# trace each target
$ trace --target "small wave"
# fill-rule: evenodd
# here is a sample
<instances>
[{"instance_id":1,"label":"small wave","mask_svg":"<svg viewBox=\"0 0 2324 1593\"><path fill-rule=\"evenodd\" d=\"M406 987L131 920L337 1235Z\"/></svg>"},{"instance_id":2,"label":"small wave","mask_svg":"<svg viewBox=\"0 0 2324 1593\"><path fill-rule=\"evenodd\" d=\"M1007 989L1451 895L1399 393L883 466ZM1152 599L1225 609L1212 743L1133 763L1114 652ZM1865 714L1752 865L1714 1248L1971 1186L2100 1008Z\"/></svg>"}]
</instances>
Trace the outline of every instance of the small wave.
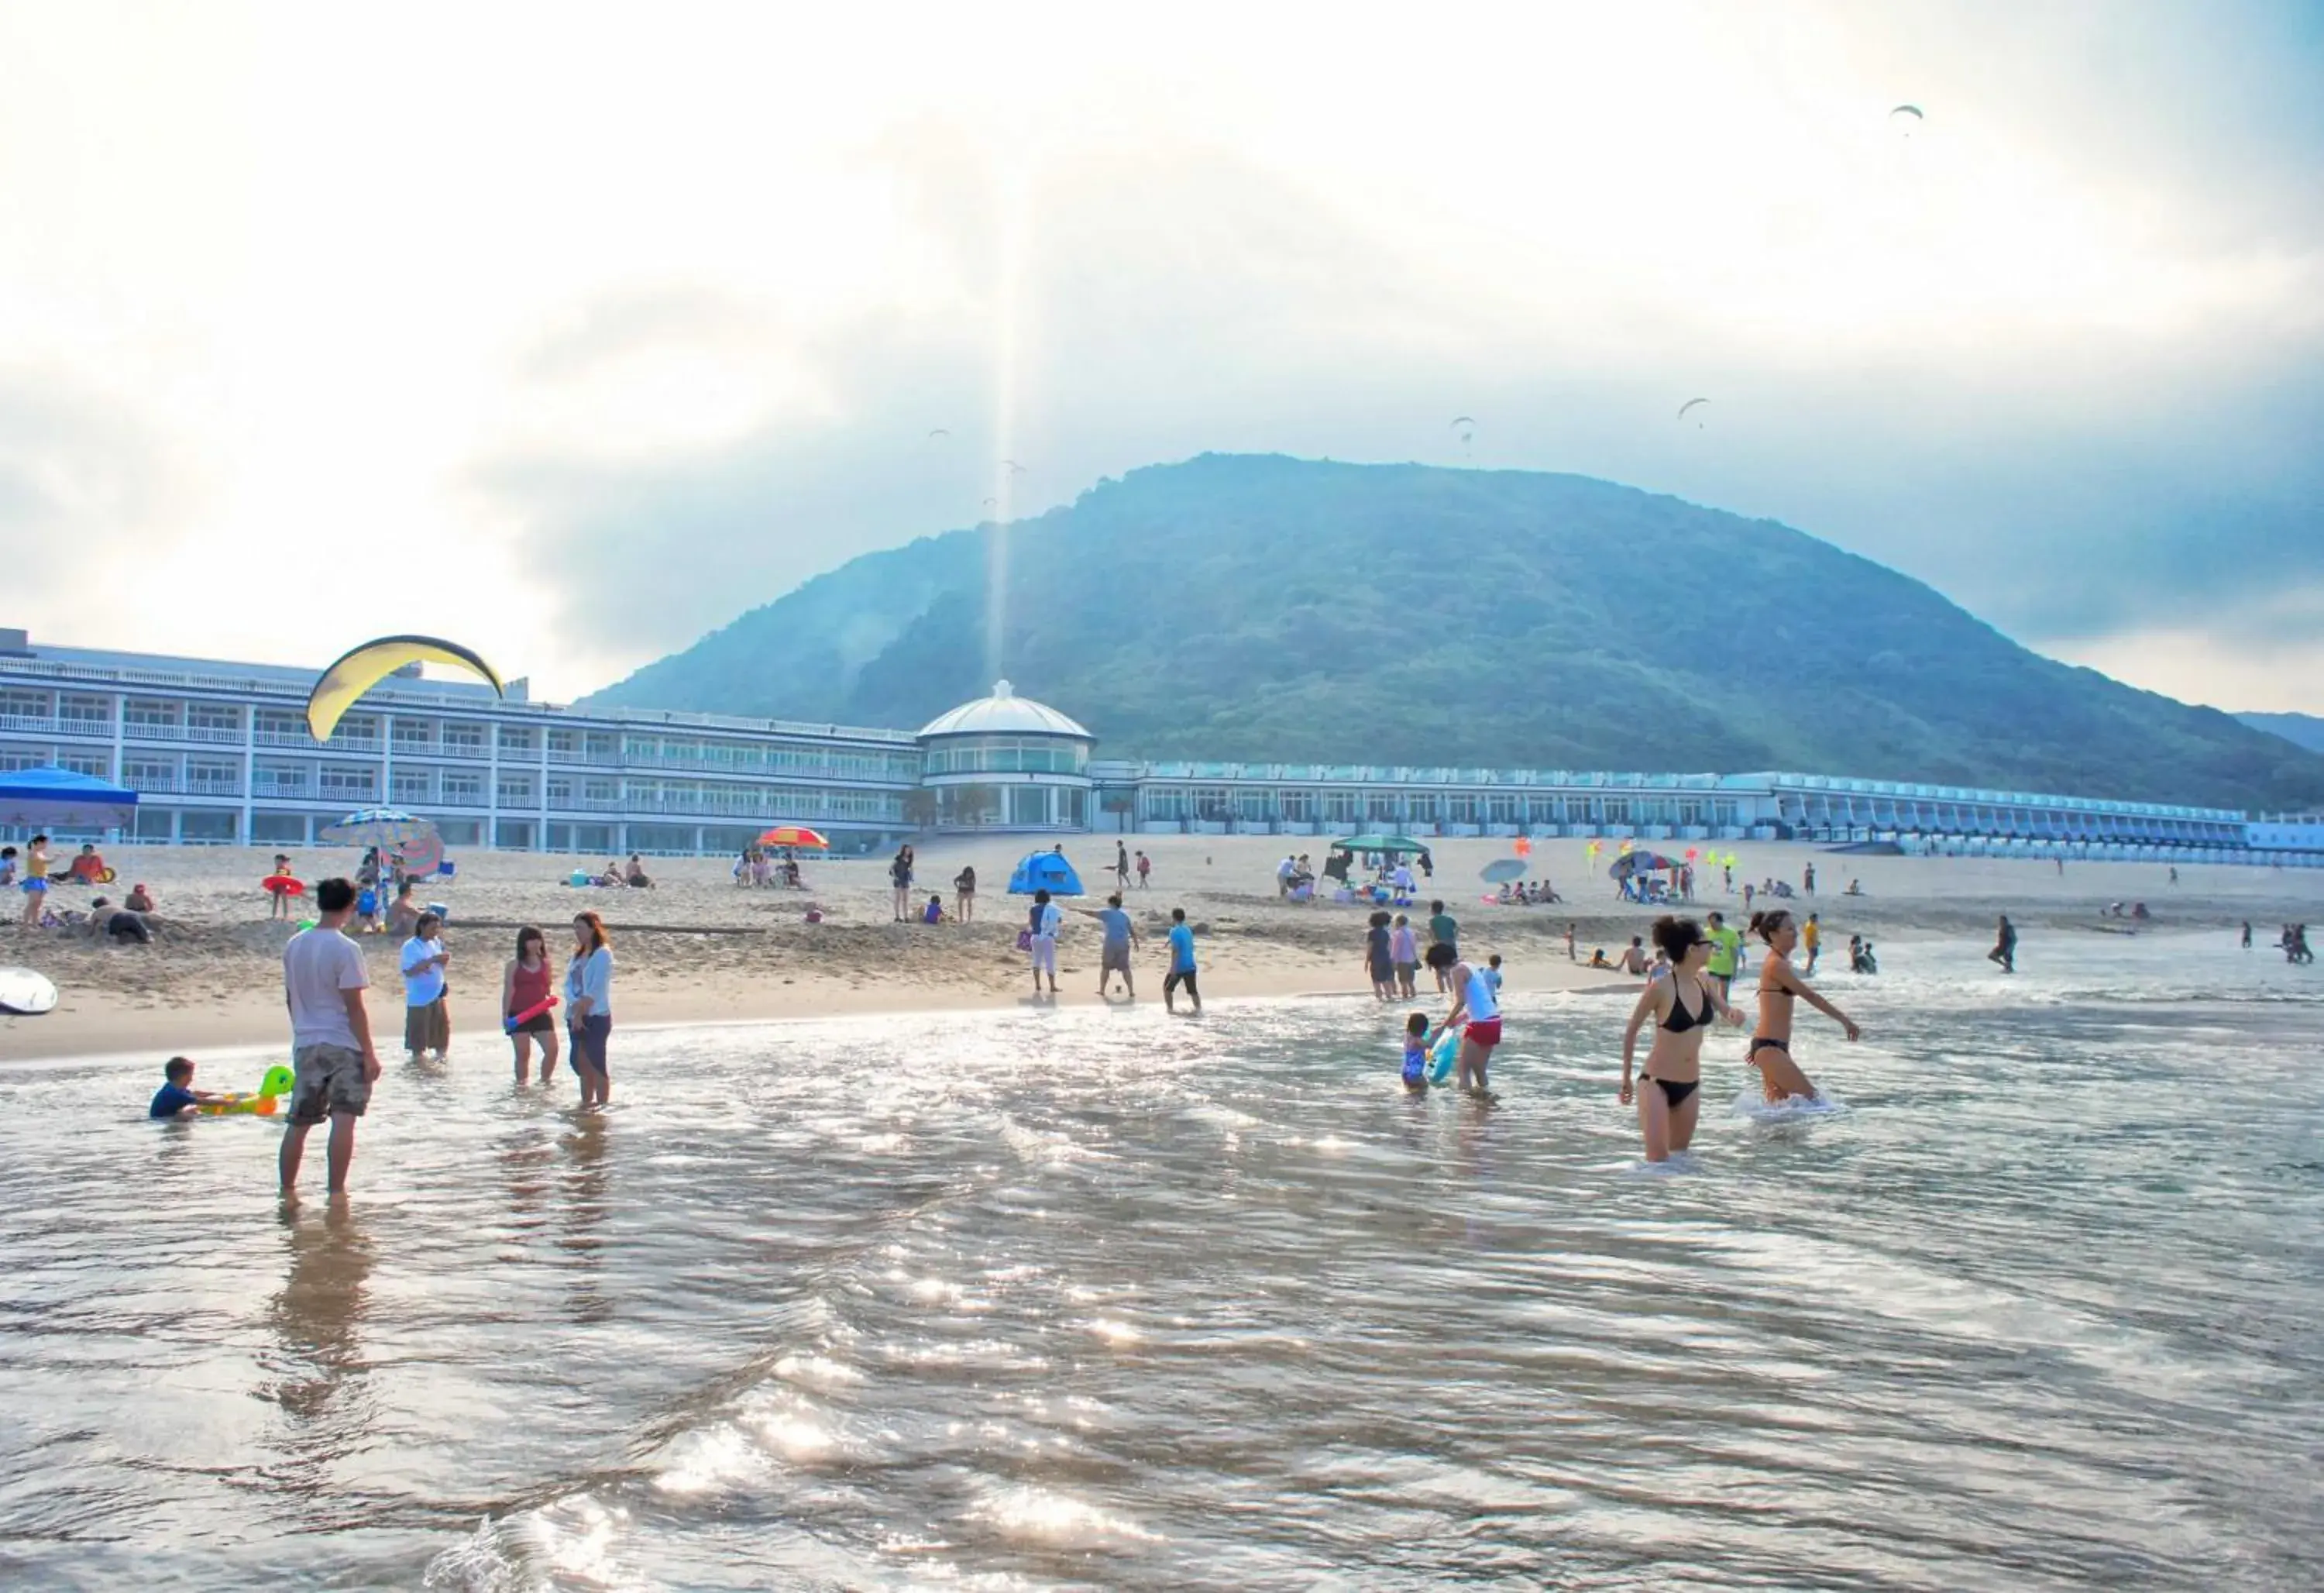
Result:
<instances>
[{"instance_id":1,"label":"small wave","mask_svg":"<svg viewBox=\"0 0 2324 1593\"><path fill-rule=\"evenodd\" d=\"M1730 1106L1731 1115L1766 1124L1782 1124L1813 1120L1845 1114L1849 1108L1837 1094L1826 1088L1816 1098L1790 1097L1779 1103L1767 1103L1761 1092L1747 1087L1738 1092Z\"/></svg>"}]
</instances>

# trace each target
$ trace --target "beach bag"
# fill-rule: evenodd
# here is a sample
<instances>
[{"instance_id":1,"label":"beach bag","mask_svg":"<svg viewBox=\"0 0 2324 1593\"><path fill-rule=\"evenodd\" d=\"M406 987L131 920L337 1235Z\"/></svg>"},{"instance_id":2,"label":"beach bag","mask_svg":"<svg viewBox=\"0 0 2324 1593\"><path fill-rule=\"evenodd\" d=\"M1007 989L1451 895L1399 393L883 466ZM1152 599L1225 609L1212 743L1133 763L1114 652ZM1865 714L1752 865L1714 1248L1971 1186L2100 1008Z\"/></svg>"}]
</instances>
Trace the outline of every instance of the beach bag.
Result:
<instances>
[{"instance_id":1,"label":"beach bag","mask_svg":"<svg viewBox=\"0 0 2324 1593\"><path fill-rule=\"evenodd\" d=\"M1029 926L1019 930L1017 939L1017 948L1020 952L1030 950L1033 937Z\"/></svg>"}]
</instances>

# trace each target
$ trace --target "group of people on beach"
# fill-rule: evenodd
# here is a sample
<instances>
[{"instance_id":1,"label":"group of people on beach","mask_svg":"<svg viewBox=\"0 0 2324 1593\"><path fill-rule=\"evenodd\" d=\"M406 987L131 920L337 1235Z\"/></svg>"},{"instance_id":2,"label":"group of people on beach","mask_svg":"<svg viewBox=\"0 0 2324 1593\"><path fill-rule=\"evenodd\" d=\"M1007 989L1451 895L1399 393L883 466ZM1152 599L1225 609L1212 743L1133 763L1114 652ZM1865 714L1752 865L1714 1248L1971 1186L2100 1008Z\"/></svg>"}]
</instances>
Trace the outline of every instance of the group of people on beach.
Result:
<instances>
[{"instance_id":1,"label":"group of people on beach","mask_svg":"<svg viewBox=\"0 0 2324 1593\"><path fill-rule=\"evenodd\" d=\"M327 1123L327 1189L334 1196L345 1193L355 1153L356 1125L366 1113L382 1067L366 1004L369 977L362 949L345 932L356 913L359 892L354 881L334 876L314 889L315 922L291 934L282 955L283 986L292 1034L292 1077L287 1127L278 1155L278 1178L283 1197L294 1199L309 1135ZM572 919L573 946L562 979L566 1048L585 1108L602 1107L610 1100L609 1062L613 959L609 934L599 913L584 910ZM554 974L542 930L521 927L502 974L503 1025L512 1044L516 1082L528 1083L537 1043L540 1082L551 1082L559 1059ZM405 1050L413 1061L443 1058L451 1040L446 996L454 954L443 944L441 918L431 911L420 912L397 962L405 985ZM191 1090L192 1063L172 1057L150 1111L156 1117L190 1116L220 1098Z\"/></svg>"}]
</instances>

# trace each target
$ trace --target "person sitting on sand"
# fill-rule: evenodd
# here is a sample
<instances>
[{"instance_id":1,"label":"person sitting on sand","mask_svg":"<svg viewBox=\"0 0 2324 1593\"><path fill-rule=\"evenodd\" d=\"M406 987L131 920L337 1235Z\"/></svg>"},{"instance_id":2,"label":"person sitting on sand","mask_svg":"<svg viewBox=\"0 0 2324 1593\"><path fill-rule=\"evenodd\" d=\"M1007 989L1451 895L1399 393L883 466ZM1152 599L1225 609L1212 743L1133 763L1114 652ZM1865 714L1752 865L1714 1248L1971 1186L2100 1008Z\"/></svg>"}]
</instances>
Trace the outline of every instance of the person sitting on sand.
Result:
<instances>
[{"instance_id":1,"label":"person sitting on sand","mask_svg":"<svg viewBox=\"0 0 2324 1593\"><path fill-rule=\"evenodd\" d=\"M1592 958L1586 966L1592 968L1613 970L1616 965L1608 959L1603 947L1593 949Z\"/></svg>"},{"instance_id":2,"label":"person sitting on sand","mask_svg":"<svg viewBox=\"0 0 2324 1593\"><path fill-rule=\"evenodd\" d=\"M594 883L597 887L622 888L626 884L619 862L610 860L604 870L598 875Z\"/></svg>"},{"instance_id":3,"label":"person sitting on sand","mask_svg":"<svg viewBox=\"0 0 2324 1593\"><path fill-rule=\"evenodd\" d=\"M141 882L134 884L124 903L125 910L143 914L151 914L156 911L153 898L145 884Z\"/></svg>"},{"instance_id":4,"label":"person sitting on sand","mask_svg":"<svg viewBox=\"0 0 2324 1593\"><path fill-rule=\"evenodd\" d=\"M634 853L630 856L623 877L627 887L645 889L653 887L653 882L643 868L640 855Z\"/></svg>"},{"instance_id":5,"label":"person sitting on sand","mask_svg":"<svg viewBox=\"0 0 2324 1593\"><path fill-rule=\"evenodd\" d=\"M1643 976L1648 971L1649 960L1644 949L1642 936L1633 936L1628 946L1620 956L1618 965L1623 972L1635 976Z\"/></svg>"},{"instance_id":6,"label":"person sitting on sand","mask_svg":"<svg viewBox=\"0 0 2324 1593\"><path fill-rule=\"evenodd\" d=\"M1848 896L1862 896L1864 893L1859 880L1852 877L1843 894Z\"/></svg>"},{"instance_id":7,"label":"person sitting on sand","mask_svg":"<svg viewBox=\"0 0 2324 1593\"><path fill-rule=\"evenodd\" d=\"M939 925L945 922L945 912L940 895L932 893L920 916L920 922L927 925Z\"/></svg>"},{"instance_id":8,"label":"person sitting on sand","mask_svg":"<svg viewBox=\"0 0 2324 1593\"><path fill-rule=\"evenodd\" d=\"M197 1116L201 1106L223 1104L228 1098L191 1088L196 1065L187 1057L176 1056L165 1062L165 1083L152 1098L149 1107L149 1118L158 1120L189 1119Z\"/></svg>"},{"instance_id":9,"label":"person sitting on sand","mask_svg":"<svg viewBox=\"0 0 2324 1593\"><path fill-rule=\"evenodd\" d=\"M97 854L92 843L84 843L66 871L66 877L73 882L87 885L93 885L103 883L103 876L110 872L101 856Z\"/></svg>"},{"instance_id":10,"label":"person sitting on sand","mask_svg":"<svg viewBox=\"0 0 2324 1593\"><path fill-rule=\"evenodd\" d=\"M387 915L388 932L401 940L412 935L422 914L420 906L412 899L413 883L407 880L399 886Z\"/></svg>"}]
</instances>

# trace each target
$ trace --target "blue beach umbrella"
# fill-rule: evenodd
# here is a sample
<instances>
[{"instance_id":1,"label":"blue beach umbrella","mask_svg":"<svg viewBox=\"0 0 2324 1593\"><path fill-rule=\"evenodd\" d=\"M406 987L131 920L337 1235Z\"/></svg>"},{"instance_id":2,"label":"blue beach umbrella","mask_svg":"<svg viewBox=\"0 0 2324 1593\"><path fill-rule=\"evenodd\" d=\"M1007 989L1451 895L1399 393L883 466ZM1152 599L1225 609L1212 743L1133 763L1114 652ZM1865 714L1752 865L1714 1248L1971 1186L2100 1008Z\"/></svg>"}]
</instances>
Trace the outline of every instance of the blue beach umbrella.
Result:
<instances>
[{"instance_id":1,"label":"blue beach umbrella","mask_svg":"<svg viewBox=\"0 0 2324 1593\"><path fill-rule=\"evenodd\" d=\"M1084 894L1083 885L1074 869L1063 856L1052 851L1030 853L1017 865L1009 885L1009 894L1028 895L1045 888L1054 896L1078 896Z\"/></svg>"},{"instance_id":2,"label":"blue beach umbrella","mask_svg":"<svg viewBox=\"0 0 2324 1593\"><path fill-rule=\"evenodd\" d=\"M99 779L59 767L46 766L12 771L0 775L0 825L78 830L128 828L134 825L138 793Z\"/></svg>"}]
</instances>

